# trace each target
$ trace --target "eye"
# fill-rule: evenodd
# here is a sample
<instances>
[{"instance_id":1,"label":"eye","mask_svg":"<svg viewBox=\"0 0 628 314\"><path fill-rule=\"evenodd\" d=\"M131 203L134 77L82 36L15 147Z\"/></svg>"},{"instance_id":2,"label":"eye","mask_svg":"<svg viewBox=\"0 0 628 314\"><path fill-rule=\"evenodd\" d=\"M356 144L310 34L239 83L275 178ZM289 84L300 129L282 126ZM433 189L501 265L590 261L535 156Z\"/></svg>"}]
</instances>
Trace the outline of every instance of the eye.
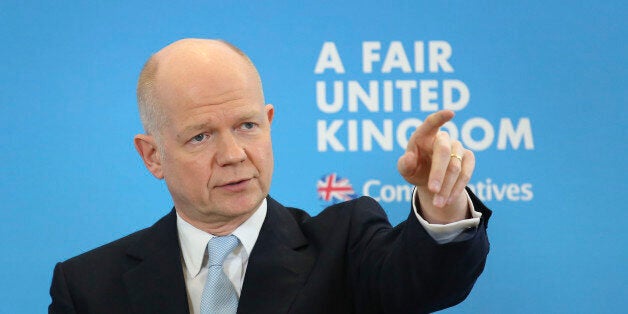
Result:
<instances>
[{"instance_id":1,"label":"eye","mask_svg":"<svg viewBox=\"0 0 628 314\"><path fill-rule=\"evenodd\" d=\"M241 128L246 130L250 130L256 127L256 124L252 122L246 122L241 125Z\"/></svg>"},{"instance_id":2,"label":"eye","mask_svg":"<svg viewBox=\"0 0 628 314\"><path fill-rule=\"evenodd\" d=\"M195 136L191 139L191 142L196 143L201 142L206 139L207 135L202 133Z\"/></svg>"}]
</instances>

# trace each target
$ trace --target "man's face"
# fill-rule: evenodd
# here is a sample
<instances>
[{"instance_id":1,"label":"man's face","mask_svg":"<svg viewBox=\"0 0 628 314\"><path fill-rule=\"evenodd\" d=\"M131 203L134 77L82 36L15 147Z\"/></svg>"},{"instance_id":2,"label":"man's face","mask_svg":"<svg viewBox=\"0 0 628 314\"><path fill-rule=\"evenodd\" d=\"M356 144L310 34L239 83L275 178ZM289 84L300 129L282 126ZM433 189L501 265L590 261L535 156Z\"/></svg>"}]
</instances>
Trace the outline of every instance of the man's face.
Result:
<instances>
[{"instance_id":1,"label":"man's face","mask_svg":"<svg viewBox=\"0 0 628 314\"><path fill-rule=\"evenodd\" d=\"M163 107L167 122L161 129L161 171L178 211L190 220L208 223L215 223L248 218L268 194L273 170L273 158L270 131L270 124L274 113L272 105L265 105L258 77L251 65L238 56L230 55L208 62L164 65L165 69L158 76L157 95L160 103Z\"/></svg>"}]
</instances>

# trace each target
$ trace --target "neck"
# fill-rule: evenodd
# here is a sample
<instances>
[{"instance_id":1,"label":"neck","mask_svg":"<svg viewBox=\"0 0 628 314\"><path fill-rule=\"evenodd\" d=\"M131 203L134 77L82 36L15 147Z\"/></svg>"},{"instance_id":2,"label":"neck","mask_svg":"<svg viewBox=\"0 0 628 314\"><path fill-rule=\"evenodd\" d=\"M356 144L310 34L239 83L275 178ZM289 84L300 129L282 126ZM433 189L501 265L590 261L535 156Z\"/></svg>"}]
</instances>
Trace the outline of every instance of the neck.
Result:
<instances>
[{"instance_id":1,"label":"neck","mask_svg":"<svg viewBox=\"0 0 628 314\"><path fill-rule=\"evenodd\" d=\"M201 219L195 219L186 214L184 211L174 208L180 217L191 225L198 229L206 232L215 236L224 236L230 234L255 213L256 209L246 214L235 217L213 217L209 219L205 218L207 220Z\"/></svg>"}]
</instances>

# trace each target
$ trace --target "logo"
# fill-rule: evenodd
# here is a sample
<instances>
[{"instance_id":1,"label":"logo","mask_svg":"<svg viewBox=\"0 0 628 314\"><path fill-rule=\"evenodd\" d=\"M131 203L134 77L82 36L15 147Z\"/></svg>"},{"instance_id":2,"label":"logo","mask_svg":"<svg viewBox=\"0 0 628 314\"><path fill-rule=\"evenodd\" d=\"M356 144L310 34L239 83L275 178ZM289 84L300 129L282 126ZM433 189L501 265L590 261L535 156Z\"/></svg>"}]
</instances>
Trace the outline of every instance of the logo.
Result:
<instances>
[{"instance_id":1,"label":"logo","mask_svg":"<svg viewBox=\"0 0 628 314\"><path fill-rule=\"evenodd\" d=\"M324 175L321 179L317 181L317 190L319 198L327 202L337 203L354 199L358 197L348 179L340 177L335 173L329 173L331 174Z\"/></svg>"}]
</instances>

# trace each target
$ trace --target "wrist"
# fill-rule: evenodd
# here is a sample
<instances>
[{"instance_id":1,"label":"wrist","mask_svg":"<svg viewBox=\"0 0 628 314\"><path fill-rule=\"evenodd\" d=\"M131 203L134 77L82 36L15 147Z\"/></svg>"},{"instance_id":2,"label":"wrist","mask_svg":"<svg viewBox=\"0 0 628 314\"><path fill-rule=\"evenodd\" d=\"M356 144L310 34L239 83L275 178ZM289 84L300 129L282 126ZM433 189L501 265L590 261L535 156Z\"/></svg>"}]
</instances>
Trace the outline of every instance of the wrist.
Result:
<instances>
[{"instance_id":1,"label":"wrist","mask_svg":"<svg viewBox=\"0 0 628 314\"><path fill-rule=\"evenodd\" d=\"M435 195L428 190L427 187L416 187L417 198L415 200L415 207L417 208L418 214L431 224L446 224L466 219L472 218L468 205L466 191L462 193L459 197L450 204L440 208L433 205L433 199Z\"/></svg>"}]
</instances>

